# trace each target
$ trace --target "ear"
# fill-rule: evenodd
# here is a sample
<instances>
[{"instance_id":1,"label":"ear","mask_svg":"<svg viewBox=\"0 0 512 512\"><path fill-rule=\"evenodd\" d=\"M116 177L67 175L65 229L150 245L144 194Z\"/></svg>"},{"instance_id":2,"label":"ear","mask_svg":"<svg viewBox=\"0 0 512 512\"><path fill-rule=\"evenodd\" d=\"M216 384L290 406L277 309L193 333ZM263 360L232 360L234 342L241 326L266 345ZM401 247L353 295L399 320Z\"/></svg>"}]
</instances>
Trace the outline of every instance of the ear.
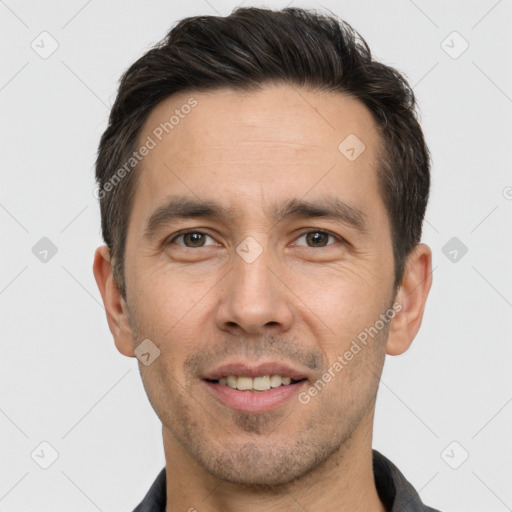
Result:
<instances>
[{"instance_id":1,"label":"ear","mask_svg":"<svg viewBox=\"0 0 512 512\"><path fill-rule=\"evenodd\" d=\"M432 251L426 244L420 243L414 248L408 257L405 266L403 279L397 294L395 302L402 306L391 322L386 345L386 353L390 355L398 355L404 353L410 346L420 327L428 294L432 283Z\"/></svg>"},{"instance_id":2,"label":"ear","mask_svg":"<svg viewBox=\"0 0 512 512\"><path fill-rule=\"evenodd\" d=\"M109 250L107 246L103 245L96 249L94 258L93 271L97 285L101 294L107 317L108 324L111 332L114 338L115 344L119 352L128 357L135 357L134 352L134 345L130 320L129 310L114 279L111 267Z\"/></svg>"}]
</instances>

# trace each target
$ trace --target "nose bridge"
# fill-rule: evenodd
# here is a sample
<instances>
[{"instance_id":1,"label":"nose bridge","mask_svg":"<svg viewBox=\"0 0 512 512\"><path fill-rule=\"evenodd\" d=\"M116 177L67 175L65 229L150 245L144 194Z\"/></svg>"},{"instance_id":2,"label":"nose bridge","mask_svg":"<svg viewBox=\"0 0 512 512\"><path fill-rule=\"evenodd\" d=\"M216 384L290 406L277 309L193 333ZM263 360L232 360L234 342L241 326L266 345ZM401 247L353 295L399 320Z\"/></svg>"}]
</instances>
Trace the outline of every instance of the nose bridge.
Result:
<instances>
[{"instance_id":1,"label":"nose bridge","mask_svg":"<svg viewBox=\"0 0 512 512\"><path fill-rule=\"evenodd\" d=\"M240 291L247 296L265 290L271 291L272 284L269 282L273 276L269 269L271 267L272 259L271 251L266 244L265 249L251 237L249 237L237 247L236 252L233 263L234 267L233 278L236 292Z\"/></svg>"},{"instance_id":2,"label":"nose bridge","mask_svg":"<svg viewBox=\"0 0 512 512\"><path fill-rule=\"evenodd\" d=\"M236 248L236 252L233 256L233 267L224 289L218 314L219 327L224 328L236 325L248 332L259 333L270 325L279 324L281 329L288 329L291 322L291 314L286 289L271 269L276 266L276 260L268 244L268 236L260 235L257 241L255 237L250 236L243 240Z\"/></svg>"}]
</instances>

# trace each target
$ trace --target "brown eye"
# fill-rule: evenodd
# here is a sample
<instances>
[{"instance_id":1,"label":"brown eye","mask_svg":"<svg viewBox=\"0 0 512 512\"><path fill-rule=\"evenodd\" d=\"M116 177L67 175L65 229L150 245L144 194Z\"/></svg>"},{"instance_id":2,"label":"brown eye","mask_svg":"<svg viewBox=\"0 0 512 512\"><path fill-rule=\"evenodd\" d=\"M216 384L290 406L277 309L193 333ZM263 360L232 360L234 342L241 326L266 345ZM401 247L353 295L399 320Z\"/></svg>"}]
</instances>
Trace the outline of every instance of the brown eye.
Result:
<instances>
[{"instance_id":1,"label":"brown eye","mask_svg":"<svg viewBox=\"0 0 512 512\"><path fill-rule=\"evenodd\" d=\"M204 233L197 231L190 231L186 232L183 232L177 235L169 241L169 244L173 243L177 243L175 244L189 248L198 248L207 246L205 243L206 238L209 238L213 240L210 236ZM182 243L175 242L182 239L183 243Z\"/></svg>"},{"instance_id":2,"label":"brown eye","mask_svg":"<svg viewBox=\"0 0 512 512\"><path fill-rule=\"evenodd\" d=\"M185 243L186 246L190 246L194 247L203 246L204 242L204 235L200 233L188 233L183 235L183 239Z\"/></svg>"},{"instance_id":3,"label":"brown eye","mask_svg":"<svg viewBox=\"0 0 512 512\"><path fill-rule=\"evenodd\" d=\"M324 231L320 231L316 230L317 231L310 231L303 234L297 239L299 240L305 236L306 244L296 244L299 245L305 245L313 248L317 247L321 248L333 244L328 244L329 238L336 240L337 237L329 233Z\"/></svg>"}]
</instances>

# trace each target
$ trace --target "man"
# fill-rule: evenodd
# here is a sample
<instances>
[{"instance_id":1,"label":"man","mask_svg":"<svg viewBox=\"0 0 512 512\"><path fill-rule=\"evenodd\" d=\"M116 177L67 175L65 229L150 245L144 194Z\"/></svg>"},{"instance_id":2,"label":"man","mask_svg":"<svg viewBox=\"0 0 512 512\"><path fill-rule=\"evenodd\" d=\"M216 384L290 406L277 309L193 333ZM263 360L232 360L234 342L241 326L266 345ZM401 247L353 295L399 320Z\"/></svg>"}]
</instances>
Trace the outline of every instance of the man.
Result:
<instances>
[{"instance_id":1,"label":"man","mask_svg":"<svg viewBox=\"0 0 512 512\"><path fill-rule=\"evenodd\" d=\"M404 353L418 332L431 283L431 250L419 241L430 186L428 150L416 118L413 92L398 72L373 60L365 42L344 22L301 9L271 10L241 7L227 17L202 16L184 19L125 73L99 148L96 171L104 241L95 253L94 272L117 349L125 356L138 358L141 377L152 406L161 421L166 465L136 511L365 511L430 511L400 471L371 445L376 396L385 356Z\"/></svg>"}]
</instances>

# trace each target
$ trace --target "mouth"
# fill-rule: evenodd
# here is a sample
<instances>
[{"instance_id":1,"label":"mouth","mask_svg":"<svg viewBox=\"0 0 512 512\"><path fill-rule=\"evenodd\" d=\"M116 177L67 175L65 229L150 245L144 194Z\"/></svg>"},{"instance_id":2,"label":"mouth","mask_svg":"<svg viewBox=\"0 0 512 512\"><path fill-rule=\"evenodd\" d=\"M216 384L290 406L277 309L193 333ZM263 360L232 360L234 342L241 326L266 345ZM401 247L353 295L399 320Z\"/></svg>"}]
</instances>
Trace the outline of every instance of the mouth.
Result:
<instances>
[{"instance_id":1,"label":"mouth","mask_svg":"<svg viewBox=\"0 0 512 512\"><path fill-rule=\"evenodd\" d=\"M219 404L238 411L259 413L276 409L288 402L303 388L307 385L308 379L305 373L284 364L272 363L266 363L255 366L240 363L225 365L201 377L207 388Z\"/></svg>"},{"instance_id":2,"label":"mouth","mask_svg":"<svg viewBox=\"0 0 512 512\"><path fill-rule=\"evenodd\" d=\"M270 390L284 386L289 386L306 380L306 378L294 379L288 376L274 375L263 375L254 377L230 375L229 376L216 379L204 379L208 382L240 391L257 392L266 392Z\"/></svg>"}]
</instances>

